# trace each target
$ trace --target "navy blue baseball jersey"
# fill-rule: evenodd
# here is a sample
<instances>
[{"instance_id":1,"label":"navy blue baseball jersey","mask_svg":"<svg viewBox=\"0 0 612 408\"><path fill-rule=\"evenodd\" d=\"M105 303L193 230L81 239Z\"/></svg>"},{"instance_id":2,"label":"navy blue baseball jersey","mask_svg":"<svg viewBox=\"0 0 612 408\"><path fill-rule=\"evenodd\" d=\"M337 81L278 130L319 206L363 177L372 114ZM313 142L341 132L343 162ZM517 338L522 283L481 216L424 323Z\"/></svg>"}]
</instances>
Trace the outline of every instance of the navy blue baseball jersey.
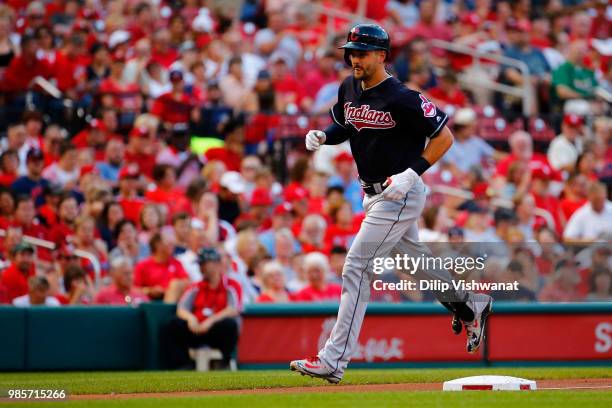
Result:
<instances>
[{"instance_id":1,"label":"navy blue baseball jersey","mask_svg":"<svg viewBox=\"0 0 612 408\"><path fill-rule=\"evenodd\" d=\"M331 108L331 115L334 122L341 127L340 131L328 136L325 144L338 144L348 139L361 179L367 182L382 182L388 177L403 172L422 155L427 139L436 137L448 121L448 116L420 93L408 88L394 77L389 77L373 87L363 90L360 80L350 76L341 85L338 92L338 102Z\"/></svg>"}]
</instances>

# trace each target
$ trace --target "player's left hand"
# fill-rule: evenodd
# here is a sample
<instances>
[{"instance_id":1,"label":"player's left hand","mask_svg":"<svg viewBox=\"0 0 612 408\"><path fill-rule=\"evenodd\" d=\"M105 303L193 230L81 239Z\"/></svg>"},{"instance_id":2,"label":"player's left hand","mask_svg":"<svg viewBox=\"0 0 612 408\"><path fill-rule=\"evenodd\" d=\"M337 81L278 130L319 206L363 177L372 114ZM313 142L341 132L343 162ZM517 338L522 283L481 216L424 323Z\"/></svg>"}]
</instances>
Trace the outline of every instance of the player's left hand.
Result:
<instances>
[{"instance_id":1,"label":"player's left hand","mask_svg":"<svg viewBox=\"0 0 612 408\"><path fill-rule=\"evenodd\" d=\"M385 200L402 200L418 180L420 176L411 168L409 168L405 171L390 177L382 185L387 187L382 193Z\"/></svg>"}]
</instances>

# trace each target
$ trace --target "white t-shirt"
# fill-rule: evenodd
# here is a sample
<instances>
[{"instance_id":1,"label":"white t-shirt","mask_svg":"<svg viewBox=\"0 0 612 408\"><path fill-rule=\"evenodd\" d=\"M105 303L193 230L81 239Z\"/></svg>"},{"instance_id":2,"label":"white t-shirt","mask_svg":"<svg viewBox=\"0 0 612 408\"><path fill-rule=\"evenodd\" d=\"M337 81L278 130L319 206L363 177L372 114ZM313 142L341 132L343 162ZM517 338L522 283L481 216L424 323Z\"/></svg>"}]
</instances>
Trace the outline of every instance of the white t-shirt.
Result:
<instances>
[{"instance_id":1,"label":"white t-shirt","mask_svg":"<svg viewBox=\"0 0 612 408\"><path fill-rule=\"evenodd\" d=\"M579 156L582 152L582 140L579 138L573 143L562 134L551 141L547 154L547 158L551 166L557 170L563 169L568 166L574 166Z\"/></svg>"},{"instance_id":2,"label":"white t-shirt","mask_svg":"<svg viewBox=\"0 0 612 408\"><path fill-rule=\"evenodd\" d=\"M189 249L183 253L177 256L176 259L180 262L187 273L189 277L191 282L200 282L202 279L202 275L199 264L197 261L197 254L193 251Z\"/></svg>"},{"instance_id":3,"label":"white t-shirt","mask_svg":"<svg viewBox=\"0 0 612 408\"><path fill-rule=\"evenodd\" d=\"M13 305L17 307L31 307L29 295L27 293L26 295L20 296L13 299ZM49 306L56 307L61 306L61 305L57 298L51 296L47 296L45 300L45 306Z\"/></svg>"},{"instance_id":4,"label":"white t-shirt","mask_svg":"<svg viewBox=\"0 0 612 408\"><path fill-rule=\"evenodd\" d=\"M587 203L574 212L567 224L564 233L564 239L572 239L591 240L595 241L612 239L612 202L607 201L601 213L596 213L592 208L590 203Z\"/></svg>"},{"instance_id":5,"label":"white t-shirt","mask_svg":"<svg viewBox=\"0 0 612 408\"><path fill-rule=\"evenodd\" d=\"M63 187L70 183L77 182L81 173L77 167L72 172L68 172L59 167L58 163L53 163L44 169L41 175L52 183L57 183Z\"/></svg>"}]
</instances>

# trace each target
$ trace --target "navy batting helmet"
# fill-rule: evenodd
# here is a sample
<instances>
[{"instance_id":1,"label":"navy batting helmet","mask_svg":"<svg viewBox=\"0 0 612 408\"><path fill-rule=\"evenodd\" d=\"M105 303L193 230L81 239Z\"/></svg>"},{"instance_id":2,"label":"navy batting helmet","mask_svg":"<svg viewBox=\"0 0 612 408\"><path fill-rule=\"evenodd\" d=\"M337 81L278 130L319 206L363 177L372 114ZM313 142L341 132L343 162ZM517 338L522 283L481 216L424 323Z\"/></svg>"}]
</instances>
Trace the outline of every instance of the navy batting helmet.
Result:
<instances>
[{"instance_id":1,"label":"navy batting helmet","mask_svg":"<svg viewBox=\"0 0 612 408\"><path fill-rule=\"evenodd\" d=\"M344 58L347 64L351 65L349 54L350 50L370 51L373 50L383 50L389 53L390 51L390 38L388 34L381 26L374 24L357 24L351 28L348 34L346 43L341 48L345 50Z\"/></svg>"}]
</instances>

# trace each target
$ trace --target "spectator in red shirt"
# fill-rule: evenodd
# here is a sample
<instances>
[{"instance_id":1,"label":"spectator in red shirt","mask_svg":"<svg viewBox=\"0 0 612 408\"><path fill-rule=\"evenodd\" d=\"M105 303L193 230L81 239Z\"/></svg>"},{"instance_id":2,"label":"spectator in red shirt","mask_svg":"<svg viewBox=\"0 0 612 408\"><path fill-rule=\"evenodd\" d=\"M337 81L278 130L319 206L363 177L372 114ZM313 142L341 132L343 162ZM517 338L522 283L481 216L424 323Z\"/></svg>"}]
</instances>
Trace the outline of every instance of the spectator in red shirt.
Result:
<instances>
[{"instance_id":1,"label":"spectator in red shirt","mask_svg":"<svg viewBox=\"0 0 612 408\"><path fill-rule=\"evenodd\" d=\"M155 183L155 187L148 190L145 194L145 199L149 202L156 203L164 208L168 219L178 212L184 211L189 208L189 203L182 189L178 188L176 184L176 171L173 166L166 164L157 164L153 169L153 179Z\"/></svg>"},{"instance_id":2,"label":"spectator in red shirt","mask_svg":"<svg viewBox=\"0 0 612 408\"><path fill-rule=\"evenodd\" d=\"M282 112L294 112L301 108L307 111L312 103L312 99L307 97L305 91L304 87L295 77L290 71L288 65L288 56L278 51L270 57L270 71L272 78L272 82L276 97L278 110Z\"/></svg>"},{"instance_id":3,"label":"spectator in red shirt","mask_svg":"<svg viewBox=\"0 0 612 408\"><path fill-rule=\"evenodd\" d=\"M53 76L53 70L50 64L46 60L37 58L38 44L38 40L32 35L27 34L22 36L21 41L21 55L14 57L5 72L3 81L0 85L0 89L9 92L24 92L32 87L32 82L35 77L40 76L48 79Z\"/></svg>"},{"instance_id":4,"label":"spectator in red shirt","mask_svg":"<svg viewBox=\"0 0 612 408\"><path fill-rule=\"evenodd\" d=\"M28 294L28 278L35 275L34 254L34 248L30 245L21 241L11 249L11 264L8 268L4 270L0 276L5 291L5 295L8 302L12 302L15 298Z\"/></svg>"},{"instance_id":5,"label":"spectator in red shirt","mask_svg":"<svg viewBox=\"0 0 612 408\"><path fill-rule=\"evenodd\" d=\"M509 167L514 161L520 161L528 165L530 170L536 167L545 166L549 166L546 156L540 153L534 152L533 147L533 141L529 133L521 130L512 134L509 139L511 154L498 162L495 177L499 178L503 181L507 179ZM552 177L559 180L560 176L557 172L553 172Z\"/></svg>"},{"instance_id":6,"label":"spectator in red shirt","mask_svg":"<svg viewBox=\"0 0 612 408\"><path fill-rule=\"evenodd\" d=\"M285 276L283 270L283 266L279 263L275 261L270 261L263 266L261 277L262 286L260 294L256 301L259 303L283 303L293 301L294 296L288 292L285 286Z\"/></svg>"},{"instance_id":7,"label":"spectator in red shirt","mask_svg":"<svg viewBox=\"0 0 612 408\"><path fill-rule=\"evenodd\" d=\"M439 22L436 20L437 2L432 0L425 0L420 2L419 7L420 21L411 29L411 33L427 39L438 39L448 41L452 39L452 31L449 25L444 23Z\"/></svg>"},{"instance_id":8,"label":"spectator in red shirt","mask_svg":"<svg viewBox=\"0 0 612 408\"><path fill-rule=\"evenodd\" d=\"M359 229L361 223L353 215L351 204L347 201L343 201L340 205L331 209L329 214L332 221L332 224L327 228L325 242L327 247L338 246L349 247Z\"/></svg>"},{"instance_id":9,"label":"spectator in red shirt","mask_svg":"<svg viewBox=\"0 0 612 408\"><path fill-rule=\"evenodd\" d=\"M104 79L100 84L99 91L101 98L100 102L103 107L113 107L117 109L119 113L119 128L130 128L136 116L139 113L142 106L142 99L138 86L134 83L128 83L124 82L123 75L125 64L125 55L118 51L113 55L114 59L111 68L109 77Z\"/></svg>"},{"instance_id":10,"label":"spectator in red shirt","mask_svg":"<svg viewBox=\"0 0 612 408\"><path fill-rule=\"evenodd\" d=\"M130 305L137 306L141 303L149 301L148 297L140 290L133 286L134 280L134 269L132 261L128 258L123 256L118 256L111 261L110 266L110 275L112 282L110 285L101 289L96 296L94 302L95 304L114 305Z\"/></svg>"},{"instance_id":11,"label":"spectator in red shirt","mask_svg":"<svg viewBox=\"0 0 612 408\"><path fill-rule=\"evenodd\" d=\"M166 234L163 235L158 233L151 238L150 243L151 256L139 262L135 267L134 280L135 286L140 287L145 295L154 300L162 299L167 303L176 303L189 281L188 276L180 262L173 257L174 249L174 243L171 237Z\"/></svg>"},{"instance_id":12,"label":"spectator in red shirt","mask_svg":"<svg viewBox=\"0 0 612 408\"><path fill-rule=\"evenodd\" d=\"M139 224L140 230L138 236L139 243L148 243L153 235L160 232L165 224L165 215L162 208L158 205L153 203L146 203L143 207L139 219Z\"/></svg>"},{"instance_id":13,"label":"spectator in red shirt","mask_svg":"<svg viewBox=\"0 0 612 408\"><path fill-rule=\"evenodd\" d=\"M84 269L77 265L72 265L66 268L63 278L63 283L65 294L56 295L56 297L62 305L86 305L91 304L93 297L93 287L92 283Z\"/></svg>"},{"instance_id":14,"label":"spectator in red shirt","mask_svg":"<svg viewBox=\"0 0 612 408\"><path fill-rule=\"evenodd\" d=\"M118 176L119 182L119 195L117 196L117 200L123 208L125 218L137 224L140 222L140 215L144 204L144 200L138 196L138 192L140 175L138 164L129 164L121 169Z\"/></svg>"},{"instance_id":15,"label":"spectator in red shirt","mask_svg":"<svg viewBox=\"0 0 612 408\"><path fill-rule=\"evenodd\" d=\"M39 207L37 211L39 220L50 230L57 222L57 216L59 200L64 193L59 185L49 185L44 191L43 195L45 203Z\"/></svg>"},{"instance_id":16,"label":"spectator in red shirt","mask_svg":"<svg viewBox=\"0 0 612 408\"><path fill-rule=\"evenodd\" d=\"M327 247L326 237L327 223L324 217L319 214L309 214L304 219L301 225L299 237L300 244L301 244L303 253L318 252L327 252L328 246Z\"/></svg>"},{"instance_id":17,"label":"spectator in red shirt","mask_svg":"<svg viewBox=\"0 0 612 408\"><path fill-rule=\"evenodd\" d=\"M305 76L304 81L308 86L306 90L307 95L314 100L318 92L323 86L332 82L336 81L337 77L335 66L336 61L334 51L330 50L326 50L317 62L317 66L316 69L309 70Z\"/></svg>"},{"instance_id":18,"label":"spectator in red shirt","mask_svg":"<svg viewBox=\"0 0 612 408\"><path fill-rule=\"evenodd\" d=\"M107 143L109 134L108 130L104 122L99 119L93 119L90 123L90 128L81 131L72 139L72 143L79 149L92 149L96 160L101 160L104 156L105 147Z\"/></svg>"},{"instance_id":19,"label":"spectator in red shirt","mask_svg":"<svg viewBox=\"0 0 612 408\"><path fill-rule=\"evenodd\" d=\"M155 156L153 153L153 140L150 129L146 127L141 126L133 128L130 133L125 153L125 163L135 163L138 167L139 173L148 178L152 178L152 171L155 164Z\"/></svg>"},{"instance_id":20,"label":"spectator in red shirt","mask_svg":"<svg viewBox=\"0 0 612 408\"><path fill-rule=\"evenodd\" d=\"M223 366L227 368L238 341L239 334L238 317L241 310L241 289L239 283L223 274L223 265L219 252L213 248L203 248L198 255L198 261L203 278L201 282L192 285L181 298L177 306L177 319L172 320L164 330L165 338L171 341L172 348L167 357L167 361L170 367L179 367L189 362L187 349L205 345L221 350L223 357Z\"/></svg>"},{"instance_id":21,"label":"spectator in red shirt","mask_svg":"<svg viewBox=\"0 0 612 408\"><path fill-rule=\"evenodd\" d=\"M36 211L34 203L31 196L17 196L16 201L13 225L21 228L23 235L25 235L41 239L48 239L48 230L42 225L41 225L36 217Z\"/></svg>"},{"instance_id":22,"label":"spectator in red shirt","mask_svg":"<svg viewBox=\"0 0 612 408\"><path fill-rule=\"evenodd\" d=\"M578 285L581 280L580 276L576 268L577 264L572 260L565 259L558 262L555 268L555 273L551 276L549 281L542 289L538 297L541 302L568 302L580 300L581 297L578 291Z\"/></svg>"},{"instance_id":23,"label":"spectator in red shirt","mask_svg":"<svg viewBox=\"0 0 612 408\"><path fill-rule=\"evenodd\" d=\"M76 99L79 91L83 89L85 85L86 75L86 68L90 59L87 54L86 39L82 33L77 32L73 32L70 36L63 50L57 53L57 57L54 66L55 75L57 79L57 87L68 97L72 99Z\"/></svg>"},{"instance_id":24,"label":"spectator in red shirt","mask_svg":"<svg viewBox=\"0 0 612 408\"><path fill-rule=\"evenodd\" d=\"M309 285L302 289L295 295L295 299L299 301L319 302L324 301L339 301L342 289L341 285L328 282L328 276L330 272L330 267L329 262L326 256L319 252L314 252L305 256L303 262L305 270L307 274Z\"/></svg>"},{"instance_id":25,"label":"spectator in red shirt","mask_svg":"<svg viewBox=\"0 0 612 408\"><path fill-rule=\"evenodd\" d=\"M96 256L102 265L103 267L103 274L107 269L106 262L108 258L108 254L106 244L96 236L100 236L96 228L96 222L94 217L87 215L82 215L75 219L74 228L74 234L71 241L75 247L77 249L88 252ZM83 265L88 271L93 269L88 260L83 260Z\"/></svg>"},{"instance_id":26,"label":"spectator in red shirt","mask_svg":"<svg viewBox=\"0 0 612 408\"><path fill-rule=\"evenodd\" d=\"M32 148L42 149L42 137L43 119L42 115L39 111L33 110L26 110L23 115L22 120L25 126L27 136L25 142L28 145Z\"/></svg>"},{"instance_id":27,"label":"spectator in red shirt","mask_svg":"<svg viewBox=\"0 0 612 408\"><path fill-rule=\"evenodd\" d=\"M13 218L15 206L15 199L12 193L9 189L4 186L0 186L0 228L7 229L11 226Z\"/></svg>"},{"instance_id":28,"label":"spectator in red shirt","mask_svg":"<svg viewBox=\"0 0 612 408\"><path fill-rule=\"evenodd\" d=\"M159 118L163 125L168 129L172 129L178 124L188 125L190 121L198 122L200 117L200 112L192 97L184 91L185 85L182 72L178 70L172 70L169 76L172 87L171 91L163 94L156 99L150 112Z\"/></svg>"},{"instance_id":29,"label":"spectator in red shirt","mask_svg":"<svg viewBox=\"0 0 612 408\"><path fill-rule=\"evenodd\" d=\"M251 195L250 206L248 211L241 214L235 221L236 230L241 230L247 228L254 228L262 231L266 229L271 225L270 214L270 209L273 203L270 191L264 188L256 188Z\"/></svg>"},{"instance_id":30,"label":"spectator in red shirt","mask_svg":"<svg viewBox=\"0 0 612 408\"><path fill-rule=\"evenodd\" d=\"M67 132L58 125L54 124L50 124L45 130L41 149L44 155L44 166L46 167L59 160L59 148L61 144L66 138Z\"/></svg>"},{"instance_id":31,"label":"spectator in red shirt","mask_svg":"<svg viewBox=\"0 0 612 408\"><path fill-rule=\"evenodd\" d=\"M535 200L535 206L550 213L555 224L555 230L557 234L562 235L564 226L567 220L564 218L560 206L559 199L550 193L549 188L553 170L548 166L543 166L532 169L532 179L531 192Z\"/></svg>"},{"instance_id":32,"label":"spectator in red shirt","mask_svg":"<svg viewBox=\"0 0 612 408\"><path fill-rule=\"evenodd\" d=\"M564 190L563 197L560 202L560 206L565 220L569 220L574 212L588 201L587 194L588 181L585 175L579 173L575 173L570 176L566 182Z\"/></svg>"},{"instance_id":33,"label":"spectator in red shirt","mask_svg":"<svg viewBox=\"0 0 612 408\"><path fill-rule=\"evenodd\" d=\"M58 214L59 222L52 227L49 234L49 239L55 243L59 248L68 241L69 241L74 234L75 222L79 214L78 204L76 198L70 194L65 194L60 199L58 206Z\"/></svg>"},{"instance_id":34,"label":"spectator in red shirt","mask_svg":"<svg viewBox=\"0 0 612 408\"><path fill-rule=\"evenodd\" d=\"M458 82L456 75L448 69L440 79L440 85L428 90L428 94L435 104L443 107L447 105L452 105L458 108L466 106L468 104L468 100L465 94L459 89Z\"/></svg>"},{"instance_id":35,"label":"spectator in red shirt","mask_svg":"<svg viewBox=\"0 0 612 408\"><path fill-rule=\"evenodd\" d=\"M4 186L9 186L17 179L18 175L19 159L18 155L16 151L9 148L0 155L0 184Z\"/></svg>"},{"instance_id":36,"label":"spectator in red shirt","mask_svg":"<svg viewBox=\"0 0 612 408\"><path fill-rule=\"evenodd\" d=\"M170 40L171 42L170 32L166 29L157 30L153 35L152 50L152 55L151 60L157 62L162 65L165 69L169 69L173 62L177 60L179 55L176 50L171 47Z\"/></svg>"},{"instance_id":37,"label":"spectator in red shirt","mask_svg":"<svg viewBox=\"0 0 612 408\"><path fill-rule=\"evenodd\" d=\"M239 172L241 169L241 164L244 153L244 119L237 117L229 120L223 127L224 143L224 147L211 148L206 151L205 156L208 161L216 160L221 161L224 163L228 171L234 171Z\"/></svg>"}]
</instances>

